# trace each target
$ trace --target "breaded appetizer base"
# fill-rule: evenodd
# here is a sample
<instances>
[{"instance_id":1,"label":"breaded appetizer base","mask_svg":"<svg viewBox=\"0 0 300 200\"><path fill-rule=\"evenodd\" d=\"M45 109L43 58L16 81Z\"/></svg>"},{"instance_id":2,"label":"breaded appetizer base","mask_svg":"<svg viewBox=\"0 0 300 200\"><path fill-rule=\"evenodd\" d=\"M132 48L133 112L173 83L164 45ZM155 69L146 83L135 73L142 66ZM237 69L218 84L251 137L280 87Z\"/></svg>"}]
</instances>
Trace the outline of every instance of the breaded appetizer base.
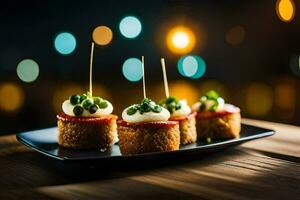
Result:
<instances>
[{"instance_id":1,"label":"breaded appetizer base","mask_svg":"<svg viewBox=\"0 0 300 200\"><path fill-rule=\"evenodd\" d=\"M181 118L172 118L169 120L173 121L177 121L179 122L180 136L180 143L184 145L185 144L189 144L194 143L197 141L196 122L196 117L197 113L195 112Z\"/></svg>"},{"instance_id":2,"label":"breaded appetizer base","mask_svg":"<svg viewBox=\"0 0 300 200\"><path fill-rule=\"evenodd\" d=\"M117 116L115 115L110 115L103 117L72 117L65 114L57 115L58 135L58 144L63 147L67 148L78 149L89 149L98 148L103 150L110 149L114 143L114 139L117 132L117 122L116 124Z\"/></svg>"},{"instance_id":3,"label":"breaded appetizer base","mask_svg":"<svg viewBox=\"0 0 300 200\"><path fill-rule=\"evenodd\" d=\"M168 151L173 151L179 149L180 141L180 137L179 126L178 122L173 121L159 122L132 123L128 123L122 120L118 121L118 133L120 150L123 155L137 154L153 152Z\"/></svg>"},{"instance_id":4,"label":"breaded appetizer base","mask_svg":"<svg viewBox=\"0 0 300 200\"><path fill-rule=\"evenodd\" d=\"M237 138L240 136L241 124L241 120L240 109L235 107L234 111L230 111L230 112L225 110L214 112L198 112L196 118L196 123L197 135L198 139L204 139L208 138L217 139L224 139Z\"/></svg>"}]
</instances>

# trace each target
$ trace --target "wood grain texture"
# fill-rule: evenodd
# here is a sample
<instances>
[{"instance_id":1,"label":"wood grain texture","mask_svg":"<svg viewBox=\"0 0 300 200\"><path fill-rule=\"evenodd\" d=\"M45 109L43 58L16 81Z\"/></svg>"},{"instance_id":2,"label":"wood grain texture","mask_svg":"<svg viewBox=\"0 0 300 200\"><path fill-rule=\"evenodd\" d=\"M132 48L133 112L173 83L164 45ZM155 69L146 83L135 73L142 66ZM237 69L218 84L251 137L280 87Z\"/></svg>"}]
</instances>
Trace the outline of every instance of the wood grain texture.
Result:
<instances>
[{"instance_id":1,"label":"wood grain texture","mask_svg":"<svg viewBox=\"0 0 300 200\"><path fill-rule=\"evenodd\" d=\"M299 199L300 195L300 127L247 119L243 119L244 123L274 129L278 132L274 136L254 141L216 153L198 156L197 155L181 157L176 160L164 160L159 163L155 163L150 160L144 163L117 163L112 164L96 163L92 165L74 164L65 164L53 160L31 150L17 142L14 135L0 137L0 199L61 199L65 200L88 199L220 199Z\"/></svg>"}]
</instances>

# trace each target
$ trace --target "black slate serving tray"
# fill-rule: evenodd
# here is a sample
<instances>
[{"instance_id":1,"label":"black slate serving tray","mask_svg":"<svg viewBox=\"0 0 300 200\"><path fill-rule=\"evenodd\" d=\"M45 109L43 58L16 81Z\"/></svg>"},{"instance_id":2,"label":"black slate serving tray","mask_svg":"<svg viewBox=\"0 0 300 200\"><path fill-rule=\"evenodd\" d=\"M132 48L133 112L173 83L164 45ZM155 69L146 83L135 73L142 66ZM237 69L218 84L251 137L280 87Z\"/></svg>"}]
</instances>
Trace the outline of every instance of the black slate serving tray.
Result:
<instances>
[{"instance_id":1,"label":"black slate serving tray","mask_svg":"<svg viewBox=\"0 0 300 200\"><path fill-rule=\"evenodd\" d=\"M209 152L218 151L221 149L231 146L237 145L248 141L257 139L273 135L275 132L272 130L249 125L242 124L240 138L235 139L221 140L212 140L211 144L204 141L199 141L194 144L185 145L181 145L179 151L165 152L160 152L141 154L135 155L123 156L120 152L118 144L113 145L112 149L110 151L102 152L98 149L90 150L75 150L63 148L58 146L57 141L57 129L56 127L32 131L25 132L21 133L16 136L19 141L30 148L40 153L58 160L65 161L89 161L100 160L98 161L111 160L125 159L136 158L146 158L148 157L152 159L156 157L176 155L189 153L194 152Z\"/></svg>"}]
</instances>

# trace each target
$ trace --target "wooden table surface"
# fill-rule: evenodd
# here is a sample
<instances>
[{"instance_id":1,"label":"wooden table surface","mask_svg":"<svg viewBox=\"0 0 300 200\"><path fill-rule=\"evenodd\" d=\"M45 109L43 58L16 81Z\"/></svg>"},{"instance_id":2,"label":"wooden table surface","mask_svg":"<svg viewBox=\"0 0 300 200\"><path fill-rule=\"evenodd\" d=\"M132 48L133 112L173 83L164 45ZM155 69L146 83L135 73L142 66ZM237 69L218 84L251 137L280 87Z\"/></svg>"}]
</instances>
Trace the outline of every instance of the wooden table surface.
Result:
<instances>
[{"instance_id":1,"label":"wooden table surface","mask_svg":"<svg viewBox=\"0 0 300 200\"><path fill-rule=\"evenodd\" d=\"M61 199L65 200L90 199L180 199L281 199L300 199L300 128L295 126L254 120L244 119L243 123L274 129L276 134L270 137L249 142L239 146L211 154L196 156L188 156L183 158L163 161L158 164L150 160L145 163L115 163L111 164L99 163L95 165L79 164L65 164L42 155L22 145L15 139L15 135L0 136L0 199Z\"/></svg>"}]
</instances>

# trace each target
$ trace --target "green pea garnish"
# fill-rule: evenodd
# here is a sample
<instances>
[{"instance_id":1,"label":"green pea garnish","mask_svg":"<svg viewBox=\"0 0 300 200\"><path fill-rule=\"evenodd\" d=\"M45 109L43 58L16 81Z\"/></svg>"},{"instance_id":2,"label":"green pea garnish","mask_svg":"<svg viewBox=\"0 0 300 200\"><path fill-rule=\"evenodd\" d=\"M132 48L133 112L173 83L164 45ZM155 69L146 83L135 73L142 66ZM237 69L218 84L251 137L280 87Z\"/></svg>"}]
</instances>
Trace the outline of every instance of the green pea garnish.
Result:
<instances>
[{"instance_id":1,"label":"green pea garnish","mask_svg":"<svg viewBox=\"0 0 300 200\"><path fill-rule=\"evenodd\" d=\"M80 95L72 95L69 99L71 104L74 105L81 103L80 102Z\"/></svg>"},{"instance_id":2,"label":"green pea garnish","mask_svg":"<svg viewBox=\"0 0 300 200\"><path fill-rule=\"evenodd\" d=\"M204 96L200 97L200 102L201 104L198 110L202 112L206 110L209 111L213 112L217 111L219 106L219 102L218 99L220 98L218 93L213 90L209 90ZM209 102L209 107L205 104L208 102Z\"/></svg>"},{"instance_id":3,"label":"green pea garnish","mask_svg":"<svg viewBox=\"0 0 300 200\"><path fill-rule=\"evenodd\" d=\"M181 103L177 103L175 107L176 111L177 110L181 109L182 106Z\"/></svg>"},{"instance_id":4,"label":"green pea garnish","mask_svg":"<svg viewBox=\"0 0 300 200\"><path fill-rule=\"evenodd\" d=\"M107 107L108 105L106 101L105 100L101 100L99 104L96 104L100 107L99 108L103 109Z\"/></svg>"},{"instance_id":5,"label":"green pea garnish","mask_svg":"<svg viewBox=\"0 0 300 200\"><path fill-rule=\"evenodd\" d=\"M87 95L83 94L80 98L80 103L82 103L86 98L87 100Z\"/></svg>"},{"instance_id":6,"label":"green pea garnish","mask_svg":"<svg viewBox=\"0 0 300 200\"><path fill-rule=\"evenodd\" d=\"M217 99L219 97L218 93L213 90L210 90L209 93L208 91L206 95L208 99Z\"/></svg>"},{"instance_id":7,"label":"green pea garnish","mask_svg":"<svg viewBox=\"0 0 300 200\"><path fill-rule=\"evenodd\" d=\"M209 108L209 111L213 111L213 112L217 111L218 107L218 104L215 104Z\"/></svg>"},{"instance_id":8,"label":"green pea garnish","mask_svg":"<svg viewBox=\"0 0 300 200\"><path fill-rule=\"evenodd\" d=\"M92 114L96 113L99 108L98 105L94 104L89 107L89 112Z\"/></svg>"},{"instance_id":9,"label":"green pea garnish","mask_svg":"<svg viewBox=\"0 0 300 200\"><path fill-rule=\"evenodd\" d=\"M82 105L84 109L88 110L89 108L93 103L91 99L85 99L84 101L83 99Z\"/></svg>"},{"instance_id":10,"label":"green pea garnish","mask_svg":"<svg viewBox=\"0 0 300 200\"><path fill-rule=\"evenodd\" d=\"M133 106L131 107L127 110L127 114L130 115L134 115L137 111L137 109Z\"/></svg>"},{"instance_id":11,"label":"green pea garnish","mask_svg":"<svg viewBox=\"0 0 300 200\"><path fill-rule=\"evenodd\" d=\"M151 110L156 113L160 113L162 111L162 107L158 105L154 106L155 107Z\"/></svg>"},{"instance_id":12,"label":"green pea garnish","mask_svg":"<svg viewBox=\"0 0 300 200\"><path fill-rule=\"evenodd\" d=\"M101 104L102 99L99 97L94 97L93 100L94 100L94 104L95 104L99 106L100 102Z\"/></svg>"},{"instance_id":13,"label":"green pea garnish","mask_svg":"<svg viewBox=\"0 0 300 200\"><path fill-rule=\"evenodd\" d=\"M140 111L144 112L142 113L146 112L150 112L151 111L151 107L150 104L151 100L147 99L144 99L140 105Z\"/></svg>"},{"instance_id":14,"label":"green pea garnish","mask_svg":"<svg viewBox=\"0 0 300 200\"><path fill-rule=\"evenodd\" d=\"M82 114L84 110L82 106L78 105L76 105L73 109L73 114L74 112L75 116L79 116L82 115Z\"/></svg>"},{"instance_id":15,"label":"green pea garnish","mask_svg":"<svg viewBox=\"0 0 300 200\"><path fill-rule=\"evenodd\" d=\"M166 104L169 104L173 102L176 102L178 100L176 98L171 96L172 97L168 97L165 101Z\"/></svg>"}]
</instances>

